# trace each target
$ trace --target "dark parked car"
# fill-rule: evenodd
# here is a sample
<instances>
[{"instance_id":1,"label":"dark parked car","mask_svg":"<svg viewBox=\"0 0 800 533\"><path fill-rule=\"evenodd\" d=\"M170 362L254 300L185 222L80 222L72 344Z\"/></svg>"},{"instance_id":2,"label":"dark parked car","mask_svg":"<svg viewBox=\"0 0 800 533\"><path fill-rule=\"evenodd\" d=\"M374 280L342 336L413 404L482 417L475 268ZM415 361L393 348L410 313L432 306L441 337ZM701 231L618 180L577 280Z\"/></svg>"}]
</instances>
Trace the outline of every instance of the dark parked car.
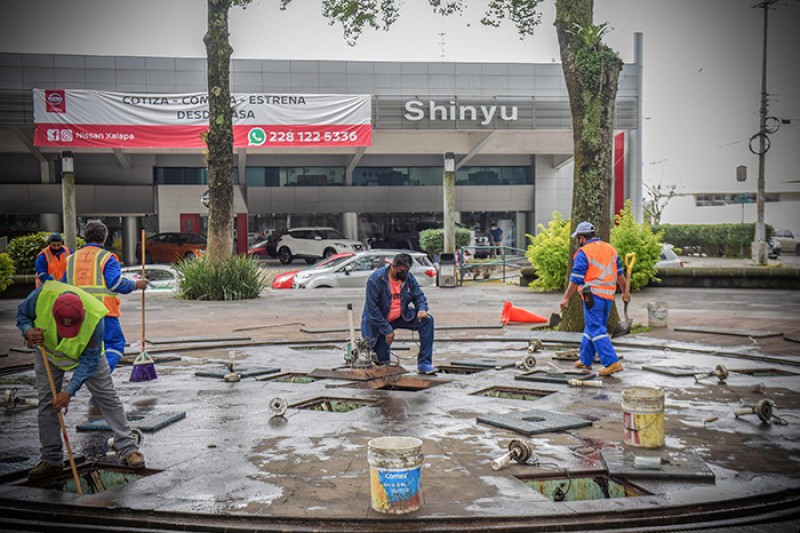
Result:
<instances>
[{"instance_id":1,"label":"dark parked car","mask_svg":"<svg viewBox=\"0 0 800 533\"><path fill-rule=\"evenodd\" d=\"M420 232L428 229L443 229L443 222L435 221L419 221L414 223L408 224L398 225L383 239L372 242L370 247L377 248L405 249L425 252L420 247L419 236ZM473 256L477 258L483 258L488 257L490 242L488 232L473 228L471 231L472 237L470 245L477 248L473 249ZM456 223L456 227L467 228L464 224Z\"/></svg>"}]
</instances>

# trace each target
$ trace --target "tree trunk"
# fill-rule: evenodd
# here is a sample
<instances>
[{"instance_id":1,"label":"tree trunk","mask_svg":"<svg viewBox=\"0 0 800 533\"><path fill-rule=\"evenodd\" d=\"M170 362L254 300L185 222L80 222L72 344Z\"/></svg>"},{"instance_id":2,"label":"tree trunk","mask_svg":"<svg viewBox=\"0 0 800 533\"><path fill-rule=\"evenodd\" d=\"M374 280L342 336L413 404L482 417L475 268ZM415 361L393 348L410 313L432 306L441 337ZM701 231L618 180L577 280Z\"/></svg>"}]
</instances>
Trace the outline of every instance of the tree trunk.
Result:
<instances>
[{"instance_id":1,"label":"tree trunk","mask_svg":"<svg viewBox=\"0 0 800 533\"><path fill-rule=\"evenodd\" d=\"M230 91L230 59L233 51L229 42L228 13L233 0L208 0L208 30L204 38L207 52L209 105L209 129L206 140L208 148L209 217L208 226L208 244L206 256L209 260L220 261L231 257L233 246L233 146L232 113Z\"/></svg>"},{"instance_id":2,"label":"tree trunk","mask_svg":"<svg viewBox=\"0 0 800 533\"><path fill-rule=\"evenodd\" d=\"M571 226L573 230L580 221L590 221L596 226L598 237L608 242L611 224L612 156L615 101L622 62L614 51L601 42L602 30L593 25L593 0L556 0L556 17L555 24L559 41L563 72L568 93L572 118L574 149L573 197L571 212ZM564 315L560 330L565 331L582 331L584 326L580 298L574 297ZM572 258L576 249L574 238L570 245L568 272L572 269ZM613 307L609 324L615 327L618 320L617 310ZM592 28L596 38L592 40Z\"/></svg>"}]
</instances>

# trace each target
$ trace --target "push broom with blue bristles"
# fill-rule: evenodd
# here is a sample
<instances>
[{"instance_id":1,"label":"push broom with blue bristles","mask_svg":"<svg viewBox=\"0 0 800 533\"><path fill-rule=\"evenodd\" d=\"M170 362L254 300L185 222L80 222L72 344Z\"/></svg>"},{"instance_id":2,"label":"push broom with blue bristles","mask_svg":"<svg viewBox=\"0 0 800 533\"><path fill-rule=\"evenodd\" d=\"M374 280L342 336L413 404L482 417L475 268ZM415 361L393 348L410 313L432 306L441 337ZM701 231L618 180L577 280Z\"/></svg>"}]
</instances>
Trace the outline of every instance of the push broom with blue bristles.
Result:
<instances>
[{"instance_id":1,"label":"push broom with blue bristles","mask_svg":"<svg viewBox=\"0 0 800 533\"><path fill-rule=\"evenodd\" d=\"M130 378L130 382L140 382L156 380L157 376L154 359L146 353L145 336L145 290L142 288L142 338L141 351L134 361L132 372ZM146 259L145 250L145 230L142 228L141 239L142 279L146 280L145 263Z\"/></svg>"}]
</instances>

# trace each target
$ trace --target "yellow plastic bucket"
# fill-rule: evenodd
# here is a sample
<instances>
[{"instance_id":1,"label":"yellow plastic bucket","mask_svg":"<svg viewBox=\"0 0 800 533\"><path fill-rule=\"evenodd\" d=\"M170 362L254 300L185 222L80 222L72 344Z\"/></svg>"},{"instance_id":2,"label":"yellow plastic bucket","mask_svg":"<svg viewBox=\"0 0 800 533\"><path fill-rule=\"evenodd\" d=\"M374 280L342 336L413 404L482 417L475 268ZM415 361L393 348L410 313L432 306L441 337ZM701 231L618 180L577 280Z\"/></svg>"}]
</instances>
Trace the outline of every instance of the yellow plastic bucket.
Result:
<instances>
[{"instance_id":1,"label":"yellow plastic bucket","mask_svg":"<svg viewBox=\"0 0 800 533\"><path fill-rule=\"evenodd\" d=\"M368 461L370 468L371 508L378 512L392 514L404 514L420 509L422 494L421 489L421 469L424 459L421 440L413 437L394 436L375 438L368 442Z\"/></svg>"},{"instance_id":2,"label":"yellow plastic bucket","mask_svg":"<svg viewBox=\"0 0 800 533\"><path fill-rule=\"evenodd\" d=\"M622 391L622 406L624 422L624 443L631 446L645 448L657 448L664 445L664 391L660 389L638 387Z\"/></svg>"}]
</instances>

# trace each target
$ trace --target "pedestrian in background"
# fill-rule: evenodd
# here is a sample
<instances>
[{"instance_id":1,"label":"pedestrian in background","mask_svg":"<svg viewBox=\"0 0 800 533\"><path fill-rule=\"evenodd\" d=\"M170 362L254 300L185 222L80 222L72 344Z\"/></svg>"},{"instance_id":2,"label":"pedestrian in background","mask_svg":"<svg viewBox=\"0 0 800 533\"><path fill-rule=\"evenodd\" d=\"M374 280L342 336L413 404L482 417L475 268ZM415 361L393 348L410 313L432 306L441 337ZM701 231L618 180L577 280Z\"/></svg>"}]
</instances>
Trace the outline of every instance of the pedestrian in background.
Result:
<instances>
[{"instance_id":1,"label":"pedestrian in background","mask_svg":"<svg viewBox=\"0 0 800 533\"><path fill-rule=\"evenodd\" d=\"M570 237L577 238L579 246L573 257L573 266L568 286L560 305L562 312L568 308L570 298L580 289L583 302L585 327L580 348L580 358L574 366L581 369L590 369L594 360L595 354L599 355L600 362L605 368L598 373L604 377L624 370L613 347L607 329L607 324L617 285L621 287L624 296L626 285L623 266L615 248L596 237L594 226L588 222L580 222ZM627 302L630 298L629 294L623 297Z\"/></svg>"},{"instance_id":2,"label":"pedestrian in background","mask_svg":"<svg viewBox=\"0 0 800 533\"><path fill-rule=\"evenodd\" d=\"M36 278L35 283L36 287L40 287L45 281L52 280L62 281L66 270L67 259L72 253L63 243L63 239L60 233L52 233L47 240L47 246L39 252L36 258L35 265Z\"/></svg>"},{"instance_id":3,"label":"pedestrian in background","mask_svg":"<svg viewBox=\"0 0 800 533\"><path fill-rule=\"evenodd\" d=\"M124 353L126 341L119 321L120 313L120 300L118 294L128 294L137 289L145 290L148 282L143 279L134 281L121 277L121 266L116 255L104 249L104 244L108 235L108 229L101 221L94 220L87 222L84 231L85 247L70 256L67 261L67 269L65 279L67 283L81 288L104 304L108 311L104 321L104 332L105 354L112 373Z\"/></svg>"},{"instance_id":4,"label":"pedestrian in background","mask_svg":"<svg viewBox=\"0 0 800 533\"><path fill-rule=\"evenodd\" d=\"M503 230L499 228L497 222L492 222L491 224L489 233L492 240L492 255L502 256Z\"/></svg>"}]
</instances>

